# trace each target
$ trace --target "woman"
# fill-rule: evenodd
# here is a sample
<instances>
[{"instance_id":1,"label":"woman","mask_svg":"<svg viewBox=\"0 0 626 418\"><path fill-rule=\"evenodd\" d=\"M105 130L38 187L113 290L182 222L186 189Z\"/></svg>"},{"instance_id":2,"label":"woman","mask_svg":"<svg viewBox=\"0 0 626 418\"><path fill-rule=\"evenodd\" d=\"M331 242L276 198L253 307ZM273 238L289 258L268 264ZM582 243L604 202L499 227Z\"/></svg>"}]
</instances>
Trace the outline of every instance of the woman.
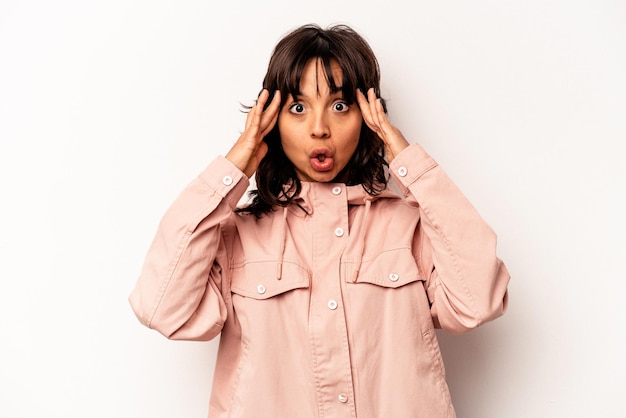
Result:
<instances>
[{"instance_id":1,"label":"woman","mask_svg":"<svg viewBox=\"0 0 626 418\"><path fill-rule=\"evenodd\" d=\"M208 340L221 335L208 417L455 417L434 329L438 327L454 333L463 333L503 314L507 304L508 271L496 255L496 236L434 160L417 144L409 144L400 131L389 122L379 88L379 63L365 40L351 28L339 25L325 29L307 24L286 35L275 47L257 102L249 111L243 133L225 157L217 157L178 197L163 218L130 301L140 321L171 339ZM257 186L249 206L236 207L254 174ZM392 180L400 194L390 188Z\"/></svg>"}]
</instances>

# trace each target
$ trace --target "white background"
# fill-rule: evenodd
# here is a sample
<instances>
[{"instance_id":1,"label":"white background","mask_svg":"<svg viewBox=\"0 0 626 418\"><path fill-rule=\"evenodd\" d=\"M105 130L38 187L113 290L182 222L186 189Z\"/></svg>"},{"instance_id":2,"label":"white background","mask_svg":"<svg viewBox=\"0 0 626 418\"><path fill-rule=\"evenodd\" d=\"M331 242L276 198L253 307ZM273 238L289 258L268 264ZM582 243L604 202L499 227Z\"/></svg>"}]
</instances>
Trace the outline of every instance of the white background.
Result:
<instances>
[{"instance_id":1,"label":"white background","mask_svg":"<svg viewBox=\"0 0 626 418\"><path fill-rule=\"evenodd\" d=\"M626 4L622 1L370 1L363 0L299 2L274 0L218 3L207 1L84 1L2 0L0 10L0 417L151 417L206 417L216 343L173 342L141 326L126 303L161 215L180 190L217 155L226 153L244 125L239 103L249 104L259 91L271 49L283 34L301 23L348 23L363 34L379 57L391 118L412 141L418 141L437 159L499 235L499 254L511 269L510 308L505 316L465 336L440 335L453 398L460 418L626 417L626 285L625 174L626 108Z\"/></svg>"}]
</instances>

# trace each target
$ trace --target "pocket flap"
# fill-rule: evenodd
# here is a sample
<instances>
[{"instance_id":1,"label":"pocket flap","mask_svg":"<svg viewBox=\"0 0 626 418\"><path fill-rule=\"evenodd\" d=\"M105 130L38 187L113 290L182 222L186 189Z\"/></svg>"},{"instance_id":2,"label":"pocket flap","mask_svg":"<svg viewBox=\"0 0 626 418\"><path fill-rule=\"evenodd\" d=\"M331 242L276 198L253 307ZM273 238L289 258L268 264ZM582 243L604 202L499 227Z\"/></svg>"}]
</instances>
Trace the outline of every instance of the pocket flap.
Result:
<instances>
[{"instance_id":1,"label":"pocket flap","mask_svg":"<svg viewBox=\"0 0 626 418\"><path fill-rule=\"evenodd\" d=\"M409 248L400 248L398 249L386 250L375 256L368 259L364 259L361 264L358 276L355 282L353 282L353 276L358 266L355 261L347 260L342 262L346 281L350 284L352 283L368 283L389 288L397 288L416 281L422 280L419 275L417 264Z\"/></svg>"},{"instance_id":2,"label":"pocket flap","mask_svg":"<svg viewBox=\"0 0 626 418\"><path fill-rule=\"evenodd\" d=\"M306 268L296 263L287 261L283 261L281 280L277 279L278 262L274 261L249 261L232 269L231 291L242 296L261 300L270 298L295 289L310 287L310 275Z\"/></svg>"}]
</instances>

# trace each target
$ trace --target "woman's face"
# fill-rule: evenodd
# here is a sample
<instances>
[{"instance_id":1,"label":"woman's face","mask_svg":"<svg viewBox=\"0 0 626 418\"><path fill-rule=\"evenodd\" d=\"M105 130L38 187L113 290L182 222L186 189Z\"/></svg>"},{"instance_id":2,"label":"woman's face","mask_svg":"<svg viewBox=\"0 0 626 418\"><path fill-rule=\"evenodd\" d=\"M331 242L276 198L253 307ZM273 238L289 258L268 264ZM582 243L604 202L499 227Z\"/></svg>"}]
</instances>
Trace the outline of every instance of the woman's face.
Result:
<instances>
[{"instance_id":1,"label":"woman's face","mask_svg":"<svg viewBox=\"0 0 626 418\"><path fill-rule=\"evenodd\" d=\"M361 112L356 102L350 105L344 101L340 85L337 93L331 93L321 62L311 59L306 65L302 75L300 88L301 94L297 97L289 96L279 114L278 124L283 150L294 166L298 177L301 181L320 182L345 181L340 174L350 160L357 147L362 123ZM331 61L332 75L337 82L342 81L342 70L337 62Z\"/></svg>"}]
</instances>

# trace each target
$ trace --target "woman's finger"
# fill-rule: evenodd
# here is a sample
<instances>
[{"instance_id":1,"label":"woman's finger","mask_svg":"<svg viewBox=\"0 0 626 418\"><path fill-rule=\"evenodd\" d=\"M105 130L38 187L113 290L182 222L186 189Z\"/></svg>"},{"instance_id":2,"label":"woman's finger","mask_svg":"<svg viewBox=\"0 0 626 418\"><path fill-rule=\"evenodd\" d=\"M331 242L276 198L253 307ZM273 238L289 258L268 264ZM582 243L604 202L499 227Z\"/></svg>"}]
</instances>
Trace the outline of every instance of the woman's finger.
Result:
<instances>
[{"instance_id":1,"label":"woman's finger","mask_svg":"<svg viewBox=\"0 0 626 418\"><path fill-rule=\"evenodd\" d=\"M362 114L364 120L370 129L376 133L385 142L384 131L382 124L386 122L386 116L383 109L382 115L378 110L382 108L382 104L380 100L376 95L374 89L370 88L367 93L367 97L360 91L357 92L357 98Z\"/></svg>"},{"instance_id":2,"label":"woman's finger","mask_svg":"<svg viewBox=\"0 0 626 418\"><path fill-rule=\"evenodd\" d=\"M357 90L357 101L361 110L362 117L369 128L376 132L375 122L372 117L372 113L370 104L364 94L361 90Z\"/></svg>"},{"instance_id":3,"label":"woman's finger","mask_svg":"<svg viewBox=\"0 0 626 418\"><path fill-rule=\"evenodd\" d=\"M382 133L381 126L381 119L377 109L377 105L379 104L380 99L376 95L374 88L370 88L368 91L368 100L370 107L371 117L374 124L377 128L376 133Z\"/></svg>"},{"instance_id":4,"label":"woman's finger","mask_svg":"<svg viewBox=\"0 0 626 418\"><path fill-rule=\"evenodd\" d=\"M259 130L261 133L261 137L263 137L269 133L273 128L277 120L280 107L281 100L280 96L280 92L281 91L277 90L274 95L269 105L263 113L260 122Z\"/></svg>"},{"instance_id":5,"label":"woman's finger","mask_svg":"<svg viewBox=\"0 0 626 418\"><path fill-rule=\"evenodd\" d=\"M267 90L263 89L259 95L254 106L250 110L246 119L246 131L252 127L256 125L257 130L263 114L263 108L268 97L269 93Z\"/></svg>"}]
</instances>

